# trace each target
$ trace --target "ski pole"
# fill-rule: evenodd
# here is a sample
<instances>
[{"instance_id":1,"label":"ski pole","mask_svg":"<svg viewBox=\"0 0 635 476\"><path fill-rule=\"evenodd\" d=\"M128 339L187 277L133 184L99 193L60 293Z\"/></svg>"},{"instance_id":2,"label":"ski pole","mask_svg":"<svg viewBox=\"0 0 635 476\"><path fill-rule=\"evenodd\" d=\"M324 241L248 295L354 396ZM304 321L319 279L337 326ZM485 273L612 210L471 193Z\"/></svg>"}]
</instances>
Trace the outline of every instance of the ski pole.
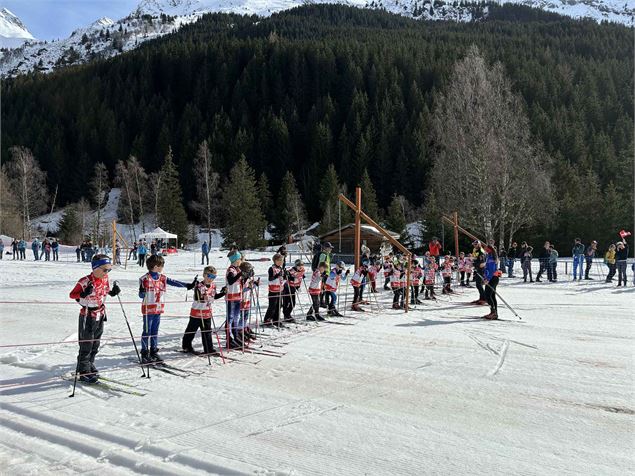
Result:
<instances>
[{"instance_id":1,"label":"ski pole","mask_svg":"<svg viewBox=\"0 0 635 476\"><path fill-rule=\"evenodd\" d=\"M313 306L313 302L312 298L305 281L303 277L303 283L308 296L310 300L309 305L309 312L312 310ZM315 322L318 327L319 325L318 320L314 315L314 322ZM306 315L306 320L308 320L308 312ZM319 307L318 310L317 314L319 314Z\"/></svg>"},{"instance_id":2,"label":"ski pole","mask_svg":"<svg viewBox=\"0 0 635 476\"><path fill-rule=\"evenodd\" d=\"M494 293L497 297L501 299L501 300L512 313L520 320L522 320L522 317L518 315L516 311L510 306L498 292L495 288L493 288L488 282L484 284L494 291Z\"/></svg>"},{"instance_id":3,"label":"ski pole","mask_svg":"<svg viewBox=\"0 0 635 476\"><path fill-rule=\"evenodd\" d=\"M127 318L123 304L121 301L119 294L118 293L117 297L126 323L135 349L135 351L139 360L140 366L142 362L140 354L135 340L132 332L131 327ZM142 370L143 374L143 377L146 377L145 371L143 367L144 366L141 366ZM117 280L113 283L117 284Z\"/></svg>"},{"instance_id":4,"label":"ski pole","mask_svg":"<svg viewBox=\"0 0 635 476\"><path fill-rule=\"evenodd\" d=\"M213 312L210 316L214 330L214 333L216 336L219 349L219 353L224 365L226 362L224 356L222 347L219 336L217 327L216 326L215 321L213 317Z\"/></svg>"},{"instance_id":5,"label":"ski pole","mask_svg":"<svg viewBox=\"0 0 635 476\"><path fill-rule=\"evenodd\" d=\"M69 395L69 398L73 398L75 394L76 386L79 370L79 366L80 362L79 358L79 354L78 353L77 359L76 368L74 377L73 388L71 395ZM84 328L86 322L88 310L87 306L84 306ZM81 343L80 341L80 345L81 347Z\"/></svg>"}]
</instances>

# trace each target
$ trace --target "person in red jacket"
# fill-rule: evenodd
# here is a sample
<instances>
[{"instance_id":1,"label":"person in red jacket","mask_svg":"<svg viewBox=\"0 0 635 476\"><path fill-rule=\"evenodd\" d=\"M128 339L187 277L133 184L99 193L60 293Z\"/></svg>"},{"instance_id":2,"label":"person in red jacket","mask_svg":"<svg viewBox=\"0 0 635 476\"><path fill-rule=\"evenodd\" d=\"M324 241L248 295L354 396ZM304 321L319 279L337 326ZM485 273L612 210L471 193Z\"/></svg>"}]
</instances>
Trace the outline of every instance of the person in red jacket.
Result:
<instances>
[{"instance_id":1,"label":"person in red jacket","mask_svg":"<svg viewBox=\"0 0 635 476\"><path fill-rule=\"evenodd\" d=\"M120 289L116 281L111 290L109 282L108 274L112 269L111 259L107 256L102 254L96 254L91 261L92 273L80 279L69 294L70 298L75 300L82 306L79 316L78 331L79 351L77 359L77 371L80 381L95 384L98 380L98 371L94 364L95 357L99 350L101 336L103 332L103 324L106 320L105 295L114 296L119 295Z\"/></svg>"},{"instance_id":2,"label":"person in red jacket","mask_svg":"<svg viewBox=\"0 0 635 476\"><path fill-rule=\"evenodd\" d=\"M442 247L437 237L433 237L431 242L428 245L429 251L431 256L434 256L436 261L438 262Z\"/></svg>"}]
</instances>

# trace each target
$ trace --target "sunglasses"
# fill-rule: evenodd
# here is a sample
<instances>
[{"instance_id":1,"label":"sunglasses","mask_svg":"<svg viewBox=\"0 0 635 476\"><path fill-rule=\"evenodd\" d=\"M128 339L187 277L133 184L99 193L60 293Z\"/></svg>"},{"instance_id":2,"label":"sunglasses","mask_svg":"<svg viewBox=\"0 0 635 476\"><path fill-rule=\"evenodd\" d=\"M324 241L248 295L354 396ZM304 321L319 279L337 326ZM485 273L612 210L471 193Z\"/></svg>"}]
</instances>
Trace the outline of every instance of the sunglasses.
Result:
<instances>
[{"instance_id":1,"label":"sunglasses","mask_svg":"<svg viewBox=\"0 0 635 476\"><path fill-rule=\"evenodd\" d=\"M210 279L214 279L218 276L214 274L207 274L206 277Z\"/></svg>"},{"instance_id":2,"label":"sunglasses","mask_svg":"<svg viewBox=\"0 0 635 476\"><path fill-rule=\"evenodd\" d=\"M99 268L102 272L106 273L106 274L112 271L112 268Z\"/></svg>"}]
</instances>

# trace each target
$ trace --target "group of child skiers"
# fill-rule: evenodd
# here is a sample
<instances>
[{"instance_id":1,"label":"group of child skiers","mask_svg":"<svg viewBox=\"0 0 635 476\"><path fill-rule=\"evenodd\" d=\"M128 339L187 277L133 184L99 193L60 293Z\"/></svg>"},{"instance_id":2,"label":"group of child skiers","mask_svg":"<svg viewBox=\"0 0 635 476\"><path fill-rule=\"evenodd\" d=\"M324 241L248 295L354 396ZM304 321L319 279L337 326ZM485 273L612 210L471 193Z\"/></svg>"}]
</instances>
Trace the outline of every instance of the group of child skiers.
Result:
<instances>
[{"instance_id":1,"label":"group of child skiers","mask_svg":"<svg viewBox=\"0 0 635 476\"><path fill-rule=\"evenodd\" d=\"M143 319L140 359L143 365L157 365L164 362L158 353L158 336L161 317L164 311L167 286L173 286L195 291L188 321L182 340L182 351L197 354L192 345L195 334L200 328L204 354L215 354L212 336L216 331L212 307L215 300L224 298L226 307L225 336L227 349L243 348L257 338L250 326L252 303L259 305L257 289L261 278L255 278L253 267L235 247L227 255L230 263L225 274L225 284L219 291L216 286L217 270L211 265L203 269L203 278L200 282L197 275L191 283L174 280L163 274L165 262L162 256L153 253L144 263L149 271L140 278L138 291ZM312 321L323 321L320 311L326 307L328 316L341 316L337 308L338 292L342 283L347 283L350 272L342 261L331 264L333 246L327 241L313 257L309 282L304 281L307 274L302 259L295 260L292 267L286 265L287 252L283 245L274 256L267 273L268 306L262 326L284 327L284 322L296 322L293 316L299 291L304 287L311 300L306 319ZM484 244L475 239L471 253L461 252L457 258L429 250L419 259L413 259L410 268L410 304L421 304L420 295L426 300L434 300L437 276L442 277L442 294L452 294L452 275L457 272L459 285L469 287L473 281L480 297L470 304L490 306L490 313L483 318L498 320L496 289L504 268L493 243ZM118 296L120 289L116 282L111 289L108 276L113 264L106 254L96 254L91 259L92 273L80 279L69 295L82 306L79 317L79 352L77 362L77 373L82 381L93 383L98 380L98 372L94 365L106 317L105 296ZM360 266L353 273L349 282L353 289L352 311L362 311L365 287L369 286L372 293L377 292L377 279L383 271L385 289L393 292L393 309L404 309L407 280L408 262L402 257L390 253L382 259L368 252L363 254ZM626 262L628 247L623 236L622 241L610 247L605 258L610 270L607 282L619 271L619 280L626 285ZM526 279L527 262L531 262L531 247L523 242L519 254ZM536 280L546 271L550 280L556 280L555 269L549 270L548 261L542 261ZM577 238L574 247L574 277L580 261L575 259L581 243ZM546 260L553 251L551 244L546 241L541 259ZM593 242L590 247L594 255L597 244ZM590 253L585 249L585 259ZM583 268L579 264L580 277ZM220 347L220 338L215 334Z\"/></svg>"}]
</instances>

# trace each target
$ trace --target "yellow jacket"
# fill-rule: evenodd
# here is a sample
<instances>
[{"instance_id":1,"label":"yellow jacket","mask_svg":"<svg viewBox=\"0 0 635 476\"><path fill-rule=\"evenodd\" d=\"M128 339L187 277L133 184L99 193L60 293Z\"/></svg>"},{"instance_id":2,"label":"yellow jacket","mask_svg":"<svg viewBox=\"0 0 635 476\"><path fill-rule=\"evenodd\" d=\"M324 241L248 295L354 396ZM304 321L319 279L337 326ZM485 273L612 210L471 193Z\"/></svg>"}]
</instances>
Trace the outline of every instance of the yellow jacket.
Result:
<instances>
[{"instance_id":1,"label":"yellow jacket","mask_svg":"<svg viewBox=\"0 0 635 476\"><path fill-rule=\"evenodd\" d=\"M606 252L605 257L605 261L609 264L615 264L615 254L616 254L615 250L610 250Z\"/></svg>"}]
</instances>

